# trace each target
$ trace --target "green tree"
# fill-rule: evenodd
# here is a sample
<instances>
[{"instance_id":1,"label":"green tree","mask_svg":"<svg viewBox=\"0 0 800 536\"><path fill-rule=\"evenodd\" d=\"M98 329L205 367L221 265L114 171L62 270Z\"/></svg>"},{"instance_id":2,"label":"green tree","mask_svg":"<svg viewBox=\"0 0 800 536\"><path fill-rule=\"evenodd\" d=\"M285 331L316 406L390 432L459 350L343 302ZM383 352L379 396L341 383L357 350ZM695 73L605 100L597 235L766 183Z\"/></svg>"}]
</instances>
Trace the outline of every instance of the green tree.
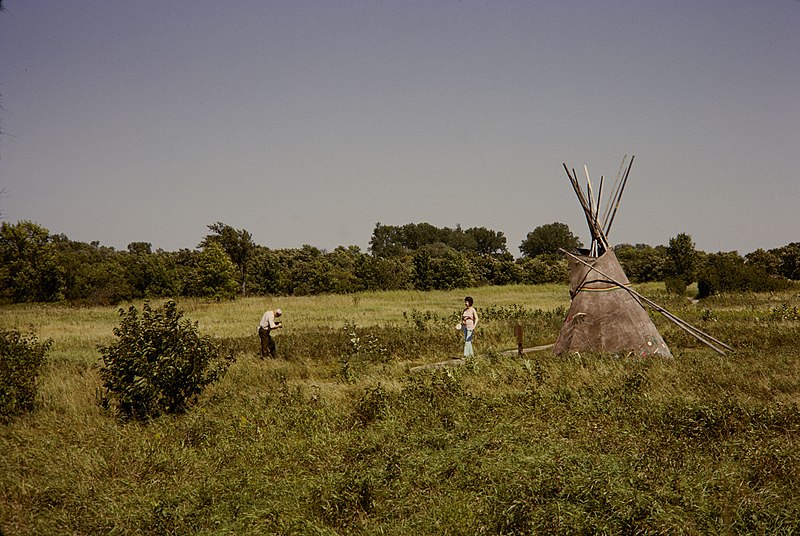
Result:
<instances>
[{"instance_id":1,"label":"green tree","mask_svg":"<svg viewBox=\"0 0 800 536\"><path fill-rule=\"evenodd\" d=\"M463 231L459 223L454 230L446 227L441 230L441 239L440 241L451 247L454 250L462 253L467 252L471 253L477 251L477 243L473 234Z\"/></svg>"},{"instance_id":2,"label":"green tree","mask_svg":"<svg viewBox=\"0 0 800 536\"><path fill-rule=\"evenodd\" d=\"M535 258L526 257L518 260L518 266L521 272L521 283L528 284L565 283L568 281L568 270L566 260L555 256L541 255Z\"/></svg>"},{"instance_id":3,"label":"green tree","mask_svg":"<svg viewBox=\"0 0 800 536\"><path fill-rule=\"evenodd\" d=\"M170 255L160 251L153 254L150 243L140 242L135 242L128 245L128 251L122 258L127 280L137 298L147 298L163 296L176 296L178 287L175 275L175 267Z\"/></svg>"},{"instance_id":4,"label":"green tree","mask_svg":"<svg viewBox=\"0 0 800 536\"><path fill-rule=\"evenodd\" d=\"M334 267L327 256L318 248L308 245L304 245L300 250L287 251L288 255L284 257L288 267L289 285L289 292L293 295L311 295L334 292L335 286L334 273Z\"/></svg>"},{"instance_id":5,"label":"green tree","mask_svg":"<svg viewBox=\"0 0 800 536\"><path fill-rule=\"evenodd\" d=\"M359 285L364 290L398 290L410 288L412 284L413 267L408 257L376 257L364 255L359 260L355 268L355 275Z\"/></svg>"},{"instance_id":6,"label":"green tree","mask_svg":"<svg viewBox=\"0 0 800 536\"><path fill-rule=\"evenodd\" d=\"M480 255L501 255L507 253L507 249L506 238L503 233L491 230L484 227L469 228L464 233L471 238L475 245L473 250Z\"/></svg>"},{"instance_id":7,"label":"green tree","mask_svg":"<svg viewBox=\"0 0 800 536\"><path fill-rule=\"evenodd\" d=\"M446 234L436 227L426 222L416 224L411 223L404 225L401 229L402 245L406 250L415 251L423 246L438 243L446 243Z\"/></svg>"},{"instance_id":8,"label":"green tree","mask_svg":"<svg viewBox=\"0 0 800 536\"><path fill-rule=\"evenodd\" d=\"M441 256L434 259L432 276L433 282L433 288L439 290L446 290L470 287L473 281L470 269L470 265L463 253L450 249Z\"/></svg>"},{"instance_id":9,"label":"green tree","mask_svg":"<svg viewBox=\"0 0 800 536\"><path fill-rule=\"evenodd\" d=\"M474 254L469 257L470 265L470 271L475 285L505 285L519 283L522 281L522 272L518 264L514 260L511 254L507 253L504 255L476 255Z\"/></svg>"},{"instance_id":10,"label":"green tree","mask_svg":"<svg viewBox=\"0 0 800 536\"><path fill-rule=\"evenodd\" d=\"M569 251L582 247L581 241L572 233L567 225L563 223L556 222L540 226L528 233L526 238L519 247L521 253L526 257L534 257L548 254L559 255L559 247Z\"/></svg>"},{"instance_id":11,"label":"green tree","mask_svg":"<svg viewBox=\"0 0 800 536\"><path fill-rule=\"evenodd\" d=\"M788 285L787 279L769 276L761 267L746 264L744 260L736 251L706 255L702 266L698 271L698 297L703 298L713 295L726 292L760 292L775 291L783 289Z\"/></svg>"},{"instance_id":12,"label":"green tree","mask_svg":"<svg viewBox=\"0 0 800 536\"><path fill-rule=\"evenodd\" d=\"M421 248L441 244L459 252L472 252L483 255L491 255L507 253L506 240L502 232L496 232L482 227L469 229L464 231L459 224L453 229L447 227L441 228L424 222L419 224L409 223L401 227L376 224L370 243L370 251L374 256L385 257L394 257L415 252Z\"/></svg>"},{"instance_id":13,"label":"green tree","mask_svg":"<svg viewBox=\"0 0 800 536\"><path fill-rule=\"evenodd\" d=\"M415 289L422 291L433 289L433 271L430 253L424 250L419 250L413 256L413 273L412 280Z\"/></svg>"},{"instance_id":14,"label":"green tree","mask_svg":"<svg viewBox=\"0 0 800 536\"><path fill-rule=\"evenodd\" d=\"M0 228L0 293L16 302L45 302L56 301L63 298L63 269L57 264L56 249L51 240L47 229L29 221L22 221L15 224L3 222Z\"/></svg>"},{"instance_id":15,"label":"green tree","mask_svg":"<svg viewBox=\"0 0 800 536\"><path fill-rule=\"evenodd\" d=\"M660 246L655 247L640 243L635 245L623 244L615 246L614 251L629 280L639 283L653 281L664 281L668 262L666 247Z\"/></svg>"},{"instance_id":16,"label":"green tree","mask_svg":"<svg viewBox=\"0 0 800 536\"><path fill-rule=\"evenodd\" d=\"M760 248L755 251L747 254L745 257L747 264L758 267L768 274L774 276L781 275L781 258L774 250L768 251Z\"/></svg>"},{"instance_id":17,"label":"green tree","mask_svg":"<svg viewBox=\"0 0 800 536\"><path fill-rule=\"evenodd\" d=\"M122 260L122 254L109 247L100 246L97 241L90 244L70 240L64 235L55 235L50 238L56 249L57 263L64 273L64 297L68 300L91 304L110 305L134 298L135 292L126 275L127 270Z\"/></svg>"},{"instance_id":18,"label":"green tree","mask_svg":"<svg viewBox=\"0 0 800 536\"><path fill-rule=\"evenodd\" d=\"M234 299L239 289L237 281L237 268L218 242L210 241L197 256L195 264L190 274L190 280L185 291L188 295L193 296L220 299Z\"/></svg>"},{"instance_id":19,"label":"green tree","mask_svg":"<svg viewBox=\"0 0 800 536\"><path fill-rule=\"evenodd\" d=\"M238 230L229 225L219 222L208 226L208 228L213 234L207 235L201 242L198 247L204 248L212 242L218 243L227 254L236 266L238 270L242 294L246 294L247 274L247 270L249 258L255 247L251 234L244 229Z\"/></svg>"},{"instance_id":20,"label":"green tree","mask_svg":"<svg viewBox=\"0 0 800 536\"><path fill-rule=\"evenodd\" d=\"M290 283L289 270L287 264L284 260L284 254L280 251L274 251L262 246L256 246L249 260L250 286L251 291L261 295L285 295L290 293Z\"/></svg>"},{"instance_id":21,"label":"green tree","mask_svg":"<svg viewBox=\"0 0 800 536\"><path fill-rule=\"evenodd\" d=\"M373 256L380 257L392 257L405 254L407 251L403 244L402 230L398 227L389 225L382 225L379 221L375 227L370 242L369 249Z\"/></svg>"},{"instance_id":22,"label":"green tree","mask_svg":"<svg viewBox=\"0 0 800 536\"><path fill-rule=\"evenodd\" d=\"M772 251L781 259L780 272L783 277L793 280L800 280L800 242L794 242Z\"/></svg>"},{"instance_id":23,"label":"green tree","mask_svg":"<svg viewBox=\"0 0 800 536\"><path fill-rule=\"evenodd\" d=\"M170 254L174 267L174 275L177 287L177 294L181 296L191 296L194 286L194 280L199 256L201 252L197 250L193 250L186 248L182 248Z\"/></svg>"},{"instance_id":24,"label":"green tree","mask_svg":"<svg viewBox=\"0 0 800 536\"><path fill-rule=\"evenodd\" d=\"M683 233L679 233L676 237L669 240L669 244L667 248L668 266L667 289L677 294L683 294L690 283L695 280L696 274L697 254L694 243L690 235Z\"/></svg>"},{"instance_id":25,"label":"green tree","mask_svg":"<svg viewBox=\"0 0 800 536\"><path fill-rule=\"evenodd\" d=\"M351 246L347 247L339 246L332 252L324 255L333 268L331 275L334 293L351 293L363 289L359 283L356 276L356 269L363 254L357 246Z\"/></svg>"},{"instance_id":26,"label":"green tree","mask_svg":"<svg viewBox=\"0 0 800 536\"><path fill-rule=\"evenodd\" d=\"M152 253L152 244L148 242L133 242L128 244L127 249L130 254L136 254L143 255Z\"/></svg>"}]
</instances>

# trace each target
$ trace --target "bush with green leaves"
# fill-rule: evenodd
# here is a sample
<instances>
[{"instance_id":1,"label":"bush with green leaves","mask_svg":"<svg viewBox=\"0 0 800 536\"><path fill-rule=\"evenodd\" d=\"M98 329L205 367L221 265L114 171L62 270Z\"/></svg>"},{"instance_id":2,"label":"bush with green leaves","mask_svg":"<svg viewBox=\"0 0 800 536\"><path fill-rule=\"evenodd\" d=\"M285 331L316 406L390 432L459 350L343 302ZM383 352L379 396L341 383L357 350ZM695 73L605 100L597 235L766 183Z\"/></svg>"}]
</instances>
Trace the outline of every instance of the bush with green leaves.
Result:
<instances>
[{"instance_id":1,"label":"bush with green leaves","mask_svg":"<svg viewBox=\"0 0 800 536\"><path fill-rule=\"evenodd\" d=\"M10 330L0 329L0 422L8 420L12 416L18 415L33 408L36 392L36 382L40 372L46 362L47 353L52 341L48 340L40 343L34 334L24 335L16 330Z\"/></svg>"},{"instance_id":2,"label":"bush with green leaves","mask_svg":"<svg viewBox=\"0 0 800 536\"><path fill-rule=\"evenodd\" d=\"M199 334L197 324L185 319L173 301L169 301L160 308L154 310L147 301L143 304L141 315L134 305L127 310L120 309L121 324L113 329L118 341L108 346L99 346L103 362L99 370L106 391L99 399L104 407L113 407L121 417L145 420L164 414L184 413L194 402L206 386L221 378L233 361L232 354L223 354L210 338Z\"/></svg>"},{"instance_id":3,"label":"bush with green leaves","mask_svg":"<svg viewBox=\"0 0 800 536\"><path fill-rule=\"evenodd\" d=\"M787 280L769 275L764 269L756 265L747 264L736 252L721 252L708 255L698 275L698 298L704 298L726 292L773 292L788 288L789 284Z\"/></svg>"}]
</instances>

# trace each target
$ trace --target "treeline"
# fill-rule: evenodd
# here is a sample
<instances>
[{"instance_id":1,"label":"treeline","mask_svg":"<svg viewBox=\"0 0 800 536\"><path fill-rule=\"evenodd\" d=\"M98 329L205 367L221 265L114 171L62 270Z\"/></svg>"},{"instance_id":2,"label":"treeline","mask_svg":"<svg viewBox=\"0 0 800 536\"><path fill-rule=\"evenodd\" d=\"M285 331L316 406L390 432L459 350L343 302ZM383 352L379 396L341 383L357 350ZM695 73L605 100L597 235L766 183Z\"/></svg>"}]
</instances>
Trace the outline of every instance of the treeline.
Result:
<instances>
[{"instance_id":1,"label":"treeline","mask_svg":"<svg viewBox=\"0 0 800 536\"><path fill-rule=\"evenodd\" d=\"M4 222L0 228L0 300L16 302L43 302L66 301L91 304L113 304L134 299L185 296L215 299L232 299L239 295L305 295L403 289L444 290L474 286L566 282L567 266L558 248L572 250L583 246L564 223L545 224L530 232L519 246L522 258L515 258L508 250L504 233L482 228L438 228L427 223L392 226L376 224L367 253L354 246L325 251L306 245L298 249L272 249L254 243L250 233L219 222L208 226L208 233L193 250L184 249L174 252L155 250L147 242L133 242L123 251L93 243L76 242L31 222L25 221L14 224ZM668 246L622 245L615 248L628 277L634 282L667 281L669 289L679 293L696 280L703 296L730 290L771 290L787 284L787 279L800 279L800 242L770 251L759 250L742 258L736 252L711 254L696 251L689 235L678 235Z\"/></svg>"},{"instance_id":2,"label":"treeline","mask_svg":"<svg viewBox=\"0 0 800 536\"><path fill-rule=\"evenodd\" d=\"M668 291L683 293L689 284L696 282L698 286L698 297L702 298L724 292L775 291L787 288L791 281L800 280L800 242L792 243L782 247L768 250L760 249L742 256L735 251L728 252L708 253L696 249L690 236L682 233L670 240L668 246L651 246L644 244L623 244L615 247L615 252L629 279L634 282L665 281Z\"/></svg>"}]
</instances>

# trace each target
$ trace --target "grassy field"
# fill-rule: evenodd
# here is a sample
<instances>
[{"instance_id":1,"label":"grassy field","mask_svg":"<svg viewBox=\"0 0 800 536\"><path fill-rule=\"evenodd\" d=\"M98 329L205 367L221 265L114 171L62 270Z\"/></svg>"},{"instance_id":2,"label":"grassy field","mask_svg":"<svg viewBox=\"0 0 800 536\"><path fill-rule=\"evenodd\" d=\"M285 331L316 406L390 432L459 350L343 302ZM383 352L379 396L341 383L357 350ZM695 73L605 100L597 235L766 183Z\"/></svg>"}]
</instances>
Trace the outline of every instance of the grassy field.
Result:
<instances>
[{"instance_id":1,"label":"grassy field","mask_svg":"<svg viewBox=\"0 0 800 536\"><path fill-rule=\"evenodd\" d=\"M49 363L40 380L36 411L0 427L0 533L5 534L528 534L552 533L655 534L800 533L800 293L731 295L694 303L664 294L661 285L637 286L637 290L736 349L722 358L658 315L652 316L674 354L675 360L647 360L605 355L555 356L546 351L517 356L502 353L516 347L513 325L524 326L526 347L554 342L569 301L566 286L489 287L455 292L397 292L208 303L181 300L178 309L237 358L224 379L206 390L188 414L141 423L121 423L98 406L97 344L110 344L119 318L116 308L74 308L58 305L18 305L0 307L0 328L33 329L40 340L53 339ZM412 372L410 368L459 356L463 344L453 328L465 294L472 294L482 320L475 339L476 357L460 367ZM286 327L276 337L282 360L258 360L257 323L264 309L282 307Z\"/></svg>"}]
</instances>

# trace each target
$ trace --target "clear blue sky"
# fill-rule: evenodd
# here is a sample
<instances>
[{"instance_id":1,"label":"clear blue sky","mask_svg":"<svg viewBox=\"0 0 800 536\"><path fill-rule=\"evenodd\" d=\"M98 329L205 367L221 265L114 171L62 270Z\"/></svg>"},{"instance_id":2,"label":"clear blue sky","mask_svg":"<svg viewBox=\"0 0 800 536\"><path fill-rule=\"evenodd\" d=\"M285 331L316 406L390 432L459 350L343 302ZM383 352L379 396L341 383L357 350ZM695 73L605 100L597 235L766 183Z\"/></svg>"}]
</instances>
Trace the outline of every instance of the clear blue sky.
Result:
<instances>
[{"instance_id":1,"label":"clear blue sky","mask_svg":"<svg viewBox=\"0 0 800 536\"><path fill-rule=\"evenodd\" d=\"M564 222L586 243L590 237L581 211L561 166L563 161L581 171L586 163L594 180L614 178L624 154L637 156L610 241L663 245L680 232L691 234L698 248L709 252L779 247L800 239L800 0L556 1L423 0L300 1L6 0L0 18L0 190L0 215L4 221L30 220L71 239L122 248L138 240L169 251L195 247L216 221L250 231L256 243L273 248L359 246L366 251L375 222L391 225L427 222L440 227L484 227L504 232L514 255L528 232L545 223Z\"/></svg>"}]
</instances>

